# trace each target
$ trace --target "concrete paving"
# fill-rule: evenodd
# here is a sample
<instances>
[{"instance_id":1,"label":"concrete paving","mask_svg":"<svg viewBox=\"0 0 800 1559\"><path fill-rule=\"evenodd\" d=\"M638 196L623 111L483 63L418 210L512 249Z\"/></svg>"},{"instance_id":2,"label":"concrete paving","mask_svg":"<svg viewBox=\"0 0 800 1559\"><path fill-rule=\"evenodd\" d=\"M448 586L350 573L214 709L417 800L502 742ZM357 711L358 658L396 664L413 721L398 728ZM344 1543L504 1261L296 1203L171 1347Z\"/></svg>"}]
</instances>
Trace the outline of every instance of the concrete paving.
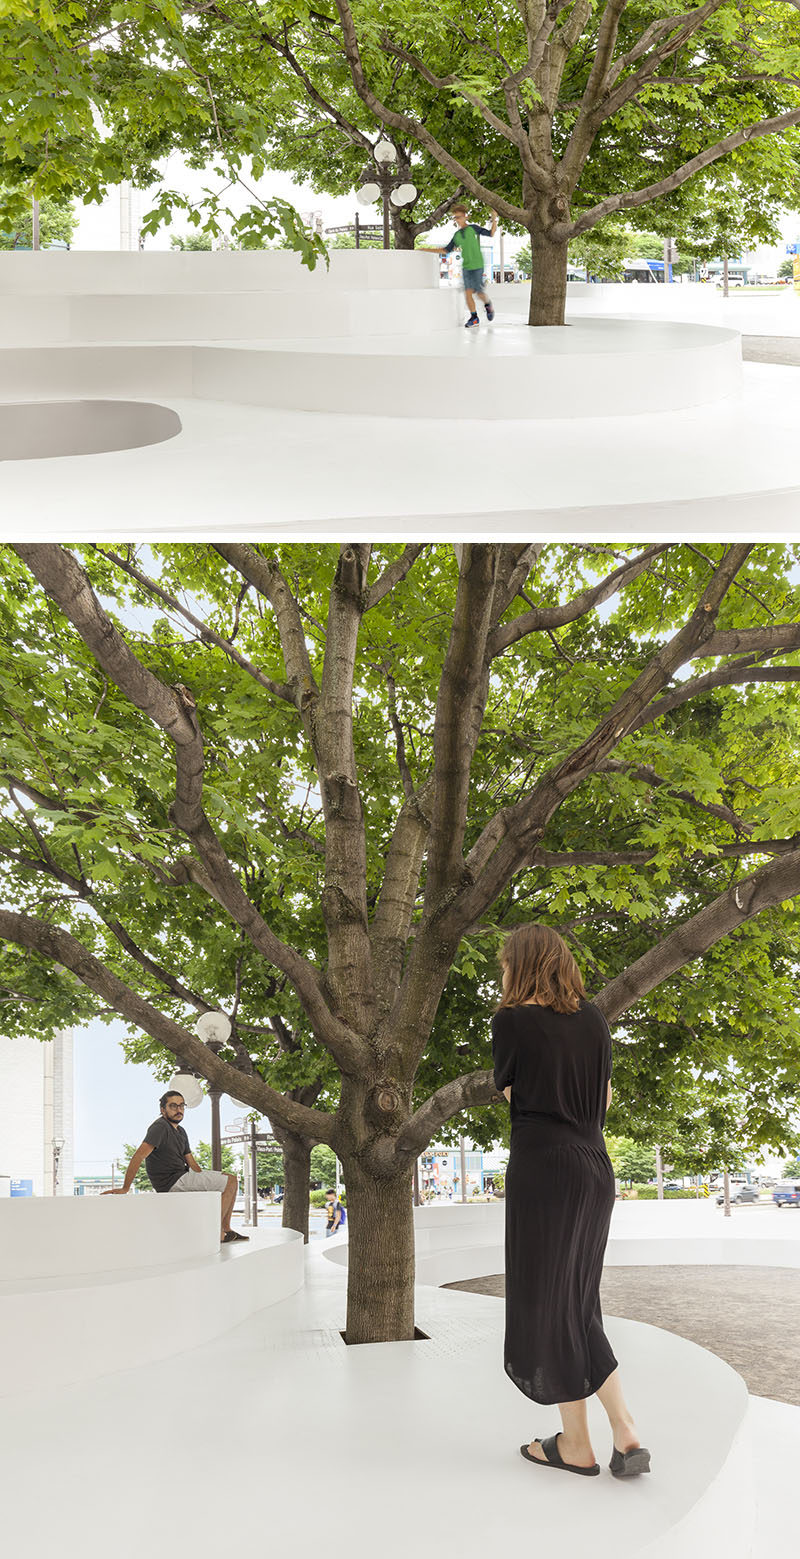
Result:
<instances>
[{"instance_id":1,"label":"concrete paving","mask_svg":"<svg viewBox=\"0 0 800 1559\"><path fill-rule=\"evenodd\" d=\"M742 335L742 356L744 360L782 366L800 366L800 342L797 338L748 335Z\"/></svg>"},{"instance_id":2,"label":"concrete paving","mask_svg":"<svg viewBox=\"0 0 800 1559\"><path fill-rule=\"evenodd\" d=\"M750 1394L800 1406L800 1337L796 1321L800 1312L800 1271L796 1269L748 1266L691 1266L606 1267L601 1284L601 1304L606 1314L643 1322L677 1334L711 1351L731 1365L745 1380ZM444 1286L502 1298L505 1292L505 1275L501 1273Z\"/></svg>"}]
</instances>

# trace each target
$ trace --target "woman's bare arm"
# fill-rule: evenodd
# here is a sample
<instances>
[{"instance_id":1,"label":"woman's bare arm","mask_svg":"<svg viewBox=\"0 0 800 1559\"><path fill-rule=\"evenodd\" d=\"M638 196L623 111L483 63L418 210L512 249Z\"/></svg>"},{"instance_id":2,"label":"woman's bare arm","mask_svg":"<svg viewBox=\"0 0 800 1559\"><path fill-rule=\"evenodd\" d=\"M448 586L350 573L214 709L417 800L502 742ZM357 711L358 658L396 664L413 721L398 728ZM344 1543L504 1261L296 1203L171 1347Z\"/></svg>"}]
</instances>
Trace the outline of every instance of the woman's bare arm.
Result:
<instances>
[{"instance_id":1,"label":"woman's bare arm","mask_svg":"<svg viewBox=\"0 0 800 1559\"><path fill-rule=\"evenodd\" d=\"M511 1086L507 1086L503 1091L504 1095L510 1104L511 1101Z\"/></svg>"}]
</instances>

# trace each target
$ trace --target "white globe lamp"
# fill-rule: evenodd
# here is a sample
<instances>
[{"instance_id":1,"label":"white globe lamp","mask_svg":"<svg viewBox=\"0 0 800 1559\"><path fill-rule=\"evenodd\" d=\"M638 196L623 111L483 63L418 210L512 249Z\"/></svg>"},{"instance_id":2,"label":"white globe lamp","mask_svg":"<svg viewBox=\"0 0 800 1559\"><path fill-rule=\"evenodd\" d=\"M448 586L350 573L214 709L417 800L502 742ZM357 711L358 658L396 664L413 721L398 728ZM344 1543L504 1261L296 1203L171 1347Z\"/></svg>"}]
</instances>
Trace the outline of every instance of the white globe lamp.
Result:
<instances>
[{"instance_id":1,"label":"white globe lamp","mask_svg":"<svg viewBox=\"0 0 800 1559\"><path fill-rule=\"evenodd\" d=\"M374 204L380 197L380 188L378 184L370 182L363 185L356 193L356 198L359 203L366 206Z\"/></svg>"},{"instance_id":2,"label":"white globe lamp","mask_svg":"<svg viewBox=\"0 0 800 1559\"><path fill-rule=\"evenodd\" d=\"M393 162L396 158L396 150L394 144L385 139L378 142L374 148L374 155L376 160L382 164L387 164Z\"/></svg>"},{"instance_id":3,"label":"white globe lamp","mask_svg":"<svg viewBox=\"0 0 800 1559\"><path fill-rule=\"evenodd\" d=\"M201 1015L195 1025L195 1033L205 1044L225 1044L230 1037L232 1026L229 1018L223 1012L213 1011Z\"/></svg>"},{"instance_id":4,"label":"white globe lamp","mask_svg":"<svg viewBox=\"0 0 800 1559\"><path fill-rule=\"evenodd\" d=\"M417 192L416 187L410 183L406 183L399 186L391 192L390 199L393 205L400 207L410 204L416 198Z\"/></svg>"},{"instance_id":5,"label":"white globe lamp","mask_svg":"<svg viewBox=\"0 0 800 1559\"><path fill-rule=\"evenodd\" d=\"M169 1080L168 1091L178 1092L183 1096L185 1104L188 1109L194 1109L203 1102L204 1094L199 1082L192 1074L178 1072Z\"/></svg>"}]
</instances>

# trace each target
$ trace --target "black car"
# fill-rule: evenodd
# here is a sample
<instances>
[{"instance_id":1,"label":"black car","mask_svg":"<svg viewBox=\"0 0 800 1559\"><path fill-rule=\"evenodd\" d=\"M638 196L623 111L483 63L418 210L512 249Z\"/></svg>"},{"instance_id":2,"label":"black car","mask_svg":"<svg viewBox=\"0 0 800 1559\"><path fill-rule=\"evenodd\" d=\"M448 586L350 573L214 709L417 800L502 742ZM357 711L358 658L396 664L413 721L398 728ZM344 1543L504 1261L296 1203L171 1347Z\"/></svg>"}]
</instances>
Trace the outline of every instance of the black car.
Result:
<instances>
[{"instance_id":1,"label":"black car","mask_svg":"<svg viewBox=\"0 0 800 1559\"><path fill-rule=\"evenodd\" d=\"M732 1203L751 1203L758 1202L760 1198L759 1188L755 1186L745 1185L731 1188L730 1199ZM716 1202L718 1206L724 1204L724 1188L716 1195Z\"/></svg>"}]
</instances>

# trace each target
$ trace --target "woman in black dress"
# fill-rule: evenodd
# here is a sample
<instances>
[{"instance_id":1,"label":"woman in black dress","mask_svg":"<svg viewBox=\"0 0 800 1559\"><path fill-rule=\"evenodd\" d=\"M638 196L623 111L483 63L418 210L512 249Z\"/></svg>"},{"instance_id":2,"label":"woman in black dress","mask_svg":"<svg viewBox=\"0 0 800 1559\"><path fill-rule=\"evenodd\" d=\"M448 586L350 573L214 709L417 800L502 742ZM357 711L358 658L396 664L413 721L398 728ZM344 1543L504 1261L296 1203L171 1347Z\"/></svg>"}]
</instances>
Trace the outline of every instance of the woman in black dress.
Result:
<instances>
[{"instance_id":1,"label":"woman in black dress","mask_svg":"<svg viewBox=\"0 0 800 1559\"><path fill-rule=\"evenodd\" d=\"M506 1303L505 1370L521 1391L537 1403L558 1404L564 1431L520 1448L527 1460L588 1476L600 1474L588 1430L586 1399L596 1393L608 1415L613 1435L612 1474L629 1477L649 1470L650 1454L641 1444L621 1390L617 1362L603 1329L599 1288L615 1193L614 1175L601 1132L611 1095L612 1046L608 1026L599 1009L586 999L580 973L566 943L550 928L530 923L514 929L502 948L503 997L492 1023L495 1084L511 1105L511 1148L506 1180Z\"/></svg>"}]
</instances>

